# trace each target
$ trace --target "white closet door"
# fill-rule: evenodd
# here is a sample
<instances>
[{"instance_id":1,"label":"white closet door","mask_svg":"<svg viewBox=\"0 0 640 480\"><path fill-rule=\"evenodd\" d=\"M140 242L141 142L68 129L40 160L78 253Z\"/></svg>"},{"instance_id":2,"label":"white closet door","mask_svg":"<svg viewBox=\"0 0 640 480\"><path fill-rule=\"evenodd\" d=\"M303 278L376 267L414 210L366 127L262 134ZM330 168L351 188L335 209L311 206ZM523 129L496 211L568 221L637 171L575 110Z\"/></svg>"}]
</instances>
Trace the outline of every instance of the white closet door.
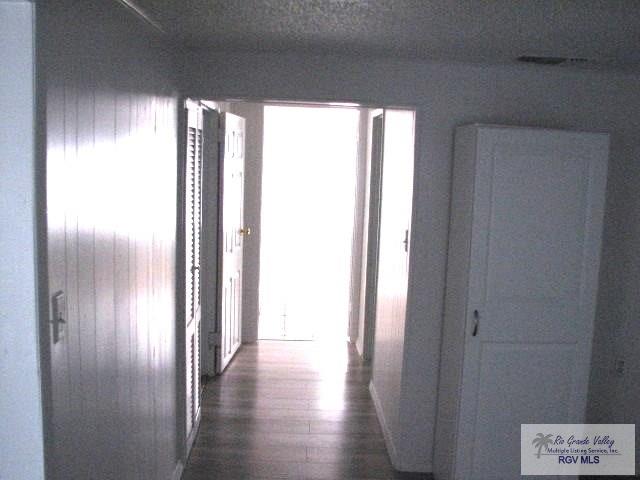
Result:
<instances>
[{"instance_id":1,"label":"white closet door","mask_svg":"<svg viewBox=\"0 0 640 480\"><path fill-rule=\"evenodd\" d=\"M607 135L497 127L479 128L476 138L476 160L468 301L466 312L465 346L455 474L458 479L520 479L520 426L524 423L583 423L585 414L600 250L608 142Z\"/></svg>"},{"instance_id":2,"label":"white closet door","mask_svg":"<svg viewBox=\"0 0 640 480\"><path fill-rule=\"evenodd\" d=\"M244 176L246 123L244 118L228 113L221 113L220 133L221 143L220 189L222 201L222 210L219 222L221 229L221 237L219 244L222 248L220 264L222 268L219 304L220 312L218 330L220 337L220 344L217 350L216 369L219 374L226 368L241 344L242 306L242 272L244 237L248 233L244 223Z\"/></svg>"}]
</instances>

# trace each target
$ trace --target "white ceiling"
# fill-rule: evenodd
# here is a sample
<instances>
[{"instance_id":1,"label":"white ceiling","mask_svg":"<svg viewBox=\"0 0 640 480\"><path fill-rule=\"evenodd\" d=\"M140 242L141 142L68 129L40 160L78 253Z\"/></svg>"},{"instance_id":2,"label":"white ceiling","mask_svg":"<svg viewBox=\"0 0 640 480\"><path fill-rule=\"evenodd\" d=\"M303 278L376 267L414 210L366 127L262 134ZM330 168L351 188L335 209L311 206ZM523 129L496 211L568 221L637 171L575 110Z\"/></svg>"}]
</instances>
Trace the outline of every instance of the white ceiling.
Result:
<instances>
[{"instance_id":1,"label":"white ceiling","mask_svg":"<svg viewBox=\"0 0 640 480\"><path fill-rule=\"evenodd\" d=\"M275 51L296 51L454 61L491 62L509 62L521 55L542 55L590 58L603 65L627 68L640 68L640 0L210 0L132 0L137 6L183 44L223 50Z\"/></svg>"}]
</instances>

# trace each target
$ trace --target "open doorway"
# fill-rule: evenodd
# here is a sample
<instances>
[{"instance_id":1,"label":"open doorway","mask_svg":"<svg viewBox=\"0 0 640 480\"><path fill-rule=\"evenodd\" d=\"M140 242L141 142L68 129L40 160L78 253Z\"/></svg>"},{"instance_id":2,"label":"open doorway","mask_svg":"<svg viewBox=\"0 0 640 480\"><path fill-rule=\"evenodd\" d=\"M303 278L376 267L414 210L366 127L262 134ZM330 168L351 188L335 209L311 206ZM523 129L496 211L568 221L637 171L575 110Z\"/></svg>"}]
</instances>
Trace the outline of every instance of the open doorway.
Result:
<instances>
[{"instance_id":1,"label":"open doorway","mask_svg":"<svg viewBox=\"0 0 640 480\"><path fill-rule=\"evenodd\" d=\"M373 359L377 310L378 271L381 231L383 176L397 179L386 186L389 233L388 259L394 258L393 272L406 270L413 175L411 171L395 174L413 159L413 132L414 114L413 110L365 107L352 104L233 101L200 101L202 106L219 114L241 117L246 127L246 135L235 136L235 142L226 141L225 124L221 121L211 130L218 133L216 146L204 161L217 165L218 175L204 182L204 223L209 226L204 252L203 307L201 345L202 375L215 376L225 368L215 359L229 322L219 320L227 297L219 292L227 283L220 276L226 261L213 253L229 243L220 238L222 217L236 219L234 242L243 251L238 282L234 291L242 301L231 310L237 313L233 336L238 346L262 340L328 340L353 343L360 357L369 362ZM243 180L240 189L227 189L222 184L227 145L242 143ZM231 216L223 214L228 194L236 191L243 192L242 199L231 202L242 206ZM406 288L394 287L392 297L406 294ZM403 317L404 308L393 308L394 316ZM394 132L402 132L399 150ZM383 175L383 156L390 170Z\"/></svg>"},{"instance_id":2,"label":"open doorway","mask_svg":"<svg viewBox=\"0 0 640 480\"><path fill-rule=\"evenodd\" d=\"M344 342L348 340L353 235L356 204L359 120L360 111L356 108L317 106L267 105L264 109L264 137L263 155L258 338L272 340L314 340Z\"/></svg>"},{"instance_id":3,"label":"open doorway","mask_svg":"<svg viewBox=\"0 0 640 480\"><path fill-rule=\"evenodd\" d=\"M219 114L216 149L217 185L207 180L205 158L202 190L218 185L203 198L204 225L218 235L215 249L212 236L203 235L203 260L217 258L217 267L203 270L202 366L216 378L206 384L203 402L217 415L231 416L226 420L239 422L235 432L250 444L258 442L261 451L269 451L283 441L292 456L276 466L285 471L299 462L301 468L316 468L306 455L315 433L340 432L340 442L355 442L359 431L368 431L377 445L376 466L386 473L392 471L383 446L383 433L372 417L381 415L381 399L370 387L375 382L384 392L400 390L399 376L388 376L388 366L401 363L407 293L412 203L415 116L412 110L373 108L349 105L222 101L205 103ZM228 285L242 304L232 303L231 310L240 321L242 346L233 350L222 368L211 369L211 358L225 344L223 339L238 333L237 322L231 329L224 307L229 304ZM191 463L191 468L209 468L224 448L224 434L203 449L202 462ZM239 188L229 188L229 166L240 162L243 166ZM368 413L344 429L340 422L364 408ZM242 250L242 266L226 261L227 252ZM266 434L242 428L248 416L261 427ZM245 128L234 135L226 118L236 118ZM229 283L224 272L232 263L239 281ZM296 437L278 438L278 431L287 432L300 428ZM304 451L296 452L297 442L302 442ZM291 418L305 419L292 426ZM281 416L279 409L287 409L287 418ZM207 299L217 298L214 309ZM233 225L227 229L226 219L233 219ZM340 478L354 478L345 472ZM217 257L205 253L218 251Z\"/></svg>"}]
</instances>

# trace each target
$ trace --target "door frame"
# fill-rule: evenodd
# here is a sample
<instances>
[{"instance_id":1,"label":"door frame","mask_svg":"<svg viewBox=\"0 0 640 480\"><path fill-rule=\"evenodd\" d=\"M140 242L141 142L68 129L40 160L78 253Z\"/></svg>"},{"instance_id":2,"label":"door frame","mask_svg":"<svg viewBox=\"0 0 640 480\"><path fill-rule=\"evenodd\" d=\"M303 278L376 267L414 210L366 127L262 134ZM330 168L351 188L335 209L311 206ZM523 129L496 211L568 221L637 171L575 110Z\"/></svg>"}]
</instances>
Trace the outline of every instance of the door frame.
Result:
<instances>
[{"instance_id":1,"label":"door frame","mask_svg":"<svg viewBox=\"0 0 640 480\"><path fill-rule=\"evenodd\" d=\"M382 183L384 140L384 108L379 112L371 112L371 136L367 139L370 146L370 157L368 161L369 174L368 183L369 191L367 207L367 243L363 245L366 249L366 264L362 265L364 272L364 280L363 284L364 294L363 311L358 313L363 317L363 347L362 356L365 361L372 362L374 354L374 344L376 324L376 313L379 253L380 228L382 197ZM376 139L378 144L376 149Z\"/></svg>"},{"instance_id":2,"label":"door frame","mask_svg":"<svg viewBox=\"0 0 640 480\"><path fill-rule=\"evenodd\" d=\"M176 448L176 457L179 464L174 477L179 478L179 472L185 466L197 434L197 427L189 437L186 431L186 400L187 372L186 357L187 349L186 326L186 240L185 235L186 215L186 158L187 148L186 135L188 124L188 107L203 109L203 125L202 129L203 141L202 177L211 181L202 181L202 192L201 253L205 244L211 244L217 255L201 255L201 279L205 277L215 279L207 284L201 281L200 290L201 294L200 349L200 376L207 376L215 372L215 349L208 350L209 343L216 343L215 330L215 320L218 315L219 299L217 294L221 273L218 268L219 220L219 141L220 109L216 103L184 97L179 102L178 127L178 197L176 227L176 368L176 425L177 429ZM208 318L211 311L215 317ZM210 362L213 370L208 368Z\"/></svg>"},{"instance_id":3,"label":"door frame","mask_svg":"<svg viewBox=\"0 0 640 480\"><path fill-rule=\"evenodd\" d=\"M203 142L202 181L202 245L208 245L211 251L216 251L215 255L203 256L201 260L201 278L208 280L201 283L202 301L201 309L202 313L200 339L200 368L201 376L208 377L216 375L216 355L215 346L217 345L216 326L220 301L218 292L221 279L219 251L220 239L219 228L220 206L219 187L220 157L220 139L219 135L221 110L215 105L204 105L203 116L203 139L211 139Z\"/></svg>"},{"instance_id":4,"label":"door frame","mask_svg":"<svg viewBox=\"0 0 640 480\"><path fill-rule=\"evenodd\" d=\"M187 385L187 368L186 361L187 347L186 328L188 319L186 317L186 231L186 175L187 135L189 108L196 108L210 110L206 105L189 97L184 97L179 100L178 115L178 151L176 234L175 283L176 292L175 305L175 316L176 320L175 331L176 353L176 456L178 464L174 473L174 477L179 478L182 470L185 466L198 431L199 423L188 436L186 427L187 417L186 413L187 401L186 391ZM199 361L202 365L202 349L200 344ZM200 339L202 339L202 322L200 322ZM204 244L201 232L200 250ZM200 313L202 316L203 308L201 303Z\"/></svg>"},{"instance_id":5,"label":"door frame","mask_svg":"<svg viewBox=\"0 0 640 480\"><path fill-rule=\"evenodd\" d=\"M409 110L414 112L415 118L414 147L414 163L412 191L412 207L410 227L410 236L413 235L413 227L415 223L416 197L417 192L415 163L419 157L420 147L419 123L420 123L418 106L414 104L407 104L389 103L382 101L338 98L334 99L320 98L260 98L241 96L227 96L221 95L208 100L200 100L207 105L214 105L232 103L258 103L267 106L348 107L366 109L370 109L368 124L377 116L389 109ZM373 316L366 325L366 317L362 332L358 331L358 337L363 336L363 352L359 352L365 361L371 361L373 357L375 334L375 307L374 305ZM366 300L371 297L371 292L367 293L365 283L366 271L371 261L377 265L379 244L372 253L375 259L369 259L368 246L361 238L363 252L367 250L366 263L364 254L361 267L364 276L361 279L360 296ZM363 222L371 221L369 201L369 197L366 195ZM350 318L357 318L363 315L364 302L361 301L359 305L352 305L359 310L355 314L351 313ZM411 280L412 272L409 264L409 276L408 297L412 296ZM371 168L372 160L371 155L366 156L367 169ZM379 184L376 188L381 189L382 163L379 167L380 176L378 180ZM369 222L363 225L363 231L368 231L370 227ZM380 218L378 214L376 229L379 230ZM368 149L373 137L367 137ZM260 248L258 246L258 269L259 265ZM257 219L259 225L261 218L259 211ZM367 287L377 289L377 285ZM378 199L381 206L381 194ZM382 133L384 135L384 121ZM408 242L413 243L410 237ZM380 157L382 157L382 144ZM230 112L236 112L232 108ZM372 292L374 298L376 292Z\"/></svg>"},{"instance_id":6,"label":"door frame","mask_svg":"<svg viewBox=\"0 0 640 480\"><path fill-rule=\"evenodd\" d=\"M352 343L357 343L357 337L353 337L354 323L358 328L363 295L363 284L362 267L367 263L363 261L363 255L366 250L363 230L368 229L365 224L368 208L365 188L366 182L366 171L369 167L370 156L366 153L370 146L365 144L364 153L360 152L362 140L359 136L356 140L357 146L357 158L355 164L355 171L353 225L349 249L351 258L350 265L347 320L344 335ZM360 111L360 115L366 115L367 130L372 117L372 112L382 112L384 108L369 106L352 102L307 101L303 100L262 100L258 101L238 99L227 101L238 104L246 103L253 104L259 104L263 107L262 126L263 140L264 145L264 107L271 107L326 108L347 108ZM278 338L260 339L258 334L260 317L261 296L258 290L256 297L258 314L256 324L256 340L295 341L314 341L314 338ZM257 226L261 232L262 216L262 195L263 163L261 157L259 174L260 180L260 193L259 206L257 213ZM258 272L260 272L261 247L259 242L257 258L252 262L257 265ZM358 125L358 135L362 134L362 127ZM365 142L369 140L368 132L365 132ZM361 167L361 155L365 157ZM261 283L258 277L258 289ZM237 113L233 108L231 113Z\"/></svg>"},{"instance_id":7,"label":"door frame","mask_svg":"<svg viewBox=\"0 0 640 480\"><path fill-rule=\"evenodd\" d=\"M185 313L186 305L186 240L185 235L186 219L185 215L186 201L186 191L185 187L186 175L186 134L188 122L188 116L187 105L194 100L187 98L182 98L179 103L178 120L178 153L176 233L175 284L176 291L175 308L176 327L175 331L176 353L176 459L184 467L188 457L186 423L186 317Z\"/></svg>"},{"instance_id":8,"label":"door frame","mask_svg":"<svg viewBox=\"0 0 640 480\"><path fill-rule=\"evenodd\" d=\"M215 256L217 260L216 283L215 295L217 299L213 324L214 328L215 347L213 351L216 376L222 374L242 346L242 324L244 272L243 255L246 236L245 228L244 210L245 190L244 186L245 178L246 118L229 111L219 111L217 117L217 142L218 148L217 177L217 208L216 227L217 239ZM240 230L237 234L240 241L240 245L232 245L240 248L240 294L238 308L239 312L238 319L239 325L234 325L232 331L223 332L223 303L224 290L226 281L225 274L225 206L225 190L226 182L225 177L228 166L227 151L228 140L227 133L230 120L239 119L243 125L242 146L242 164L241 213ZM233 335L233 329L238 329L238 342L227 356L224 352L227 335Z\"/></svg>"}]
</instances>

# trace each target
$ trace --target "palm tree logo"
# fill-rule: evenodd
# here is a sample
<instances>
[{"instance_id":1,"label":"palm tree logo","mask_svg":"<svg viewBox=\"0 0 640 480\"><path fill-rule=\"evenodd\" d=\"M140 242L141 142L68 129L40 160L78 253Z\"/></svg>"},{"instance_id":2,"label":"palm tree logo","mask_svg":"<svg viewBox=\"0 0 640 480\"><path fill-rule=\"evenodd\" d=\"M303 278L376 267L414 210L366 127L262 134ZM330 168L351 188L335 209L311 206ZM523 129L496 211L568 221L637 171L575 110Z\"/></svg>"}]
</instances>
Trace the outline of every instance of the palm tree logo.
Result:
<instances>
[{"instance_id":1,"label":"palm tree logo","mask_svg":"<svg viewBox=\"0 0 640 480\"><path fill-rule=\"evenodd\" d=\"M542 448L547 446L553 443L551 438L552 434L543 435L542 433L538 433L536 437L532 442L533 446L539 448L536 455L539 460Z\"/></svg>"}]
</instances>

